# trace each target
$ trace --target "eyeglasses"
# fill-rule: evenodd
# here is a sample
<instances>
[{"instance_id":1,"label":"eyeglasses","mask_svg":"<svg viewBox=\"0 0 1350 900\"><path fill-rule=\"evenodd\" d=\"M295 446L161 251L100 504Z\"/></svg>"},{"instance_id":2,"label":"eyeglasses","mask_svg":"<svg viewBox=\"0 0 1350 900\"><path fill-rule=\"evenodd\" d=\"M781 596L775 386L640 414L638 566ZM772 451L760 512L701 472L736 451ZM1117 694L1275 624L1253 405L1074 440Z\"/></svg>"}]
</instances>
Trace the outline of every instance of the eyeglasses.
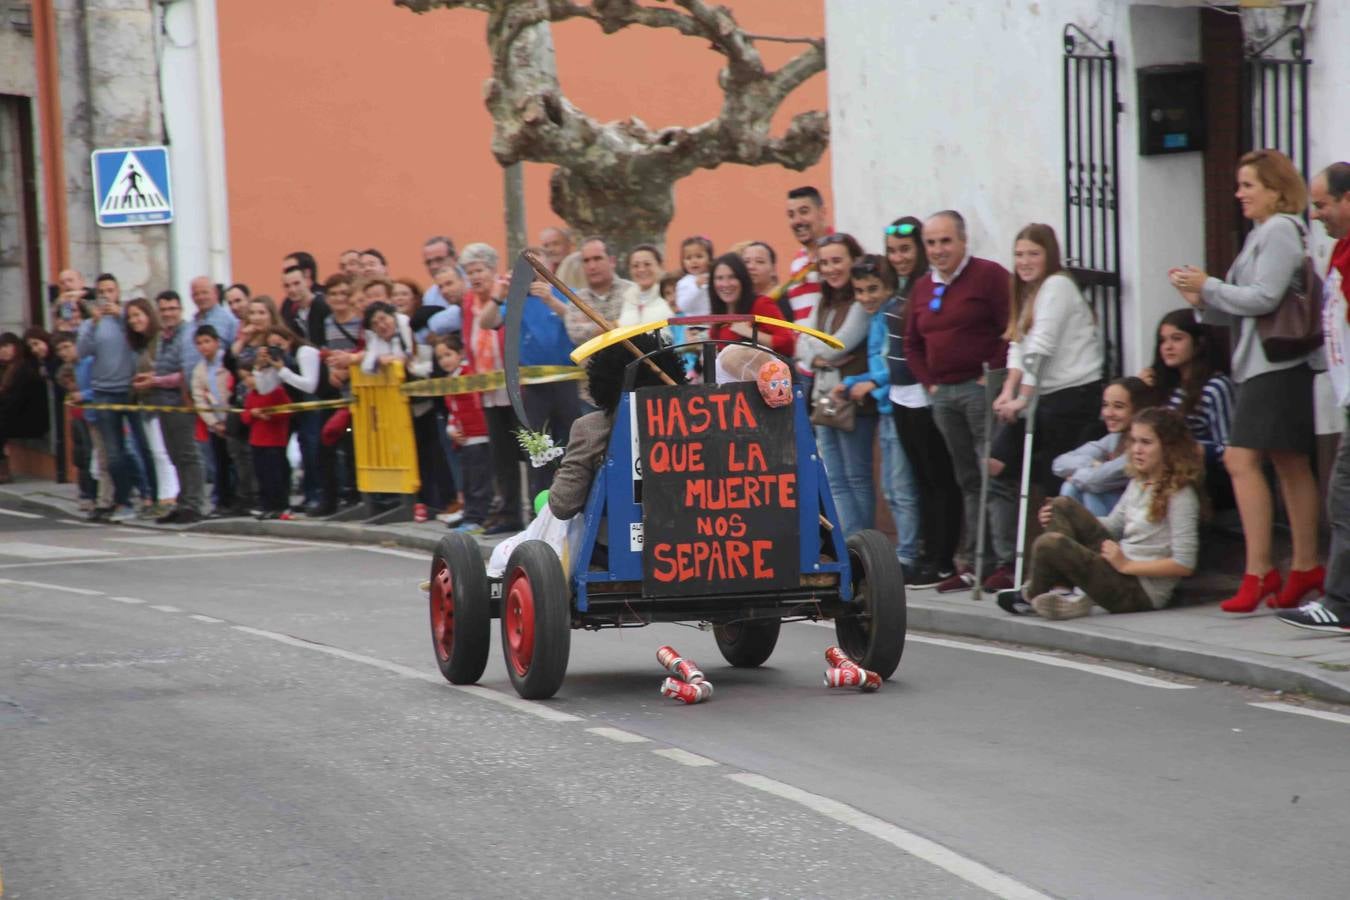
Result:
<instances>
[{"instance_id":1,"label":"eyeglasses","mask_svg":"<svg viewBox=\"0 0 1350 900\"><path fill-rule=\"evenodd\" d=\"M894 225L886 226L884 233L889 236L909 237L917 230L918 225L911 222Z\"/></svg>"},{"instance_id":2,"label":"eyeglasses","mask_svg":"<svg viewBox=\"0 0 1350 900\"><path fill-rule=\"evenodd\" d=\"M947 284L935 284L933 297L928 304L930 311L939 313L942 306L942 300L947 288Z\"/></svg>"}]
</instances>

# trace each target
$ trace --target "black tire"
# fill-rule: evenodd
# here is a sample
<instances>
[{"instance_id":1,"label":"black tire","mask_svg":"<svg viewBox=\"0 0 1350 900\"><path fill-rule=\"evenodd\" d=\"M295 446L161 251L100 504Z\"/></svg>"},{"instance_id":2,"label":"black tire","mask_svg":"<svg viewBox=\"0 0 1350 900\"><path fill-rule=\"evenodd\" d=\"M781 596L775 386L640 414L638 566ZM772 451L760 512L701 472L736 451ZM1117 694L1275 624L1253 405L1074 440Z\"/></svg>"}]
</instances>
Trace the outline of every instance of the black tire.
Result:
<instances>
[{"instance_id":1,"label":"black tire","mask_svg":"<svg viewBox=\"0 0 1350 900\"><path fill-rule=\"evenodd\" d=\"M561 686L565 676L570 652L571 612L568 586L557 555L549 545L541 541L524 541L512 552L504 574L501 625L502 648L508 674L517 693L524 699L545 699L553 696Z\"/></svg>"},{"instance_id":2,"label":"black tire","mask_svg":"<svg viewBox=\"0 0 1350 900\"><path fill-rule=\"evenodd\" d=\"M490 601L484 561L477 543L466 534L453 533L442 538L433 556L429 595L429 606L433 646L438 666L443 676L453 684L474 684L481 678L486 666L490 649Z\"/></svg>"},{"instance_id":3,"label":"black tire","mask_svg":"<svg viewBox=\"0 0 1350 900\"><path fill-rule=\"evenodd\" d=\"M863 530L848 537L846 541L852 573L855 614L835 617L836 636L840 647L856 664L887 679L894 673L902 658L907 628L907 610L902 568L890 541L878 530Z\"/></svg>"},{"instance_id":4,"label":"black tire","mask_svg":"<svg viewBox=\"0 0 1350 900\"><path fill-rule=\"evenodd\" d=\"M768 660L776 646L781 627L781 619L761 619L736 622L714 626L714 636L720 652L730 665L740 668L758 667Z\"/></svg>"}]
</instances>

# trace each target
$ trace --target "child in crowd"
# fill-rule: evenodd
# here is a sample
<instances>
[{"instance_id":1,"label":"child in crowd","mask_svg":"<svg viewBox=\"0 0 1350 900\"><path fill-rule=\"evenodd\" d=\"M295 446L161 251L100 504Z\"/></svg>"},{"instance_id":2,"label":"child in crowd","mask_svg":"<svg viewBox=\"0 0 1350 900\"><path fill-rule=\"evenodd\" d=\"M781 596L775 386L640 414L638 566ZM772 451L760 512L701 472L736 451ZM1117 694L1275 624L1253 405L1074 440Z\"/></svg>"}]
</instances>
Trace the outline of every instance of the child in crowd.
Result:
<instances>
[{"instance_id":1,"label":"child in crowd","mask_svg":"<svg viewBox=\"0 0 1350 900\"><path fill-rule=\"evenodd\" d=\"M1108 433L1105 437L1091 441L1054 459L1052 469L1055 475L1063 479L1060 494L1079 502L1095 515L1104 516L1110 513L1124 492L1129 480L1125 472L1127 461L1127 438L1134 415L1152 402L1152 390L1139 378L1127 377L1113 380L1103 391L1101 417Z\"/></svg>"},{"instance_id":2,"label":"child in crowd","mask_svg":"<svg viewBox=\"0 0 1350 900\"><path fill-rule=\"evenodd\" d=\"M449 394L444 401L450 415L446 430L457 451L461 468L464 499L463 519L453 529L473 535L483 534L493 496L493 470L487 424L478 392ZM450 377L474 374L472 367L465 362L462 339L457 333L437 338L434 345L438 365Z\"/></svg>"},{"instance_id":3,"label":"child in crowd","mask_svg":"<svg viewBox=\"0 0 1350 900\"><path fill-rule=\"evenodd\" d=\"M855 297L869 317L867 337L867 371L846 377L832 390L840 401L846 394L850 400L862 401L869 395L876 399L879 418L877 427L881 453L882 492L890 509L897 533L897 555L906 572L907 585L923 579L932 584L935 580L931 573L925 573L921 579L917 570L919 551L919 523L918 494L910 464L899 440L890 399L890 385L888 312L902 301L895 294L897 282L894 272L884 257L870 254L860 258L851 268L851 278Z\"/></svg>"},{"instance_id":4,"label":"child in crowd","mask_svg":"<svg viewBox=\"0 0 1350 900\"><path fill-rule=\"evenodd\" d=\"M92 432L87 416L92 416L95 412L74 408L71 412L71 423L70 434L72 458L78 473L79 508L86 513L94 508L98 486L93 476L92 458L94 451ZM78 382L77 371L81 364L74 337L67 333L58 333L52 342L53 350L60 364L55 377L56 384L77 403L83 399ZM92 359L85 365L86 371L92 363ZM107 499L111 500L111 484Z\"/></svg>"},{"instance_id":5,"label":"child in crowd","mask_svg":"<svg viewBox=\"0 0 1350 900\"><path fill-rule=\"evenodd\" d=\"M1228 442L1234 404L1235 388L1226 371L1226 362L1209 336L1205 327L1196 321L1193 310L1186 308L1169 313L1159 322L1153 366L1140 372L1140 378L1155 389L1159 399L1182 414L1193 436L1203 450L1205 463L1205 487L1215 509L1229 509L1234 505L1231 480L1223 464L1223 453Z\"/></svg>"},{"instance_id":6,"label":"child in crowd","mask_svg":"<svg viewBox=\"0 0 1350 900\"><path fill-rule=\"evenodd\" d=\"M246 428L236 414L205 409L197 414L203 430L209 438L215 464L215 483L213 489L213 502L216 516L247 514L257 503L257 491L250 449L246 439ZM225 348L214 326L205 324L197 327L193 334L194 344L201 358L194 368L190 379L192 401L198 408L219 408L229 406L235 380L229 370Z\"/></svg>"},{"instance_id":7,"label":"child in crowd","mask_svg":"<svg viewBox=\"0 0 1350 900\"><path fill-rule=\"evenodd\" d=\"M677 283L676 298L673 306L682 316L709 315L709 296L707 291L714 254L712 242L705 236L690 236L681 243L681 256L684 274Z\"/></svg>"},{"instance_id":8,"label":"child in crowd","mask_svg":"<svg viewBox=\"0 0 1350 900\"><path fill-rule=\"evenodd\" d=\"M289 439L291 412L273 413L267 409L291 402L284 385L268 362L259 357L254 369L242 369L241 375L247 387L241 419L249 428L249 442L261 505L260 520L285 518L289 500L290 468L286 455L286 446Z\"/></svg>"},{"instance_id":9,"label":"child in crowd","mask_svg":"<svg viewBox=\"0 0 1350 900\"><path fill-rule=\"evenodd\" d=\"M1198 527L1201 505L1195 486L1202 472L1199 452L1182 416L1173 409L1157 407L1140 411L1131 424L1127 471L1130 481L1120 502L1108 517L1095 517L1081 504L1066 497L1054 498L1042 508L1038 517L1046 530L1032 546L1030 578L1023 590L1000 593L998 604L1013 615L1034 613L1050 619L1066 619L1089 615L1094 604L1118 614L1166 607L1179 580L1194 573L1198 552Z\"/></svg>"}]
</instances>

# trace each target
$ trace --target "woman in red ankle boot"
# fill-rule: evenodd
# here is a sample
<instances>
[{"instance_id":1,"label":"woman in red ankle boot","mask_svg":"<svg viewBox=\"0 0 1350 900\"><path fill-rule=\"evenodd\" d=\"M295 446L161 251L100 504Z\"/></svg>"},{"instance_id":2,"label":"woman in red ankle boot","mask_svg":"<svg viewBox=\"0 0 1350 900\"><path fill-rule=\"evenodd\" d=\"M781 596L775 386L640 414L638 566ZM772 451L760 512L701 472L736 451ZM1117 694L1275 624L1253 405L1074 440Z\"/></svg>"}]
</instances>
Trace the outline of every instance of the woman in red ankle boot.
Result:
<instances>
[{"instance_id":1,"label":"woman in red ankle boot","mask_svg":"<svg viewBox=\"0 0 1350 900\"><path fill-rule=\"evenodd\" d=\"M1307 233L1297 216L1306 206L1306 185L1288 157L1274 150L1257 150L1242 156L1237 173L1237 199L1254 226L1224 281L1191 266L1171 270L1168 276L1185 301L1200 310L1206 323L1231 325L1236 338L1231 375L1239 390L1224 464L1231 477L1246 542L1245 573L1238 593L1220 604L1223 612L1250 613L1264 602L1276 608L1296 608L1307 594L1322 591L1323 569L1317 564L1318 490L1310 462L1314 439L1312 386L1315 368L1323 368L1320 349L1292 358L1270 359L1258 332L1257 319L1279 308L1292 284L1303 278ZM1292 534L1293 558L1288 580L1284 584L1273 564L1271 549L1273 502L1262 466L1268 457L1278 476Z\"/></svg>"}]
</instances>

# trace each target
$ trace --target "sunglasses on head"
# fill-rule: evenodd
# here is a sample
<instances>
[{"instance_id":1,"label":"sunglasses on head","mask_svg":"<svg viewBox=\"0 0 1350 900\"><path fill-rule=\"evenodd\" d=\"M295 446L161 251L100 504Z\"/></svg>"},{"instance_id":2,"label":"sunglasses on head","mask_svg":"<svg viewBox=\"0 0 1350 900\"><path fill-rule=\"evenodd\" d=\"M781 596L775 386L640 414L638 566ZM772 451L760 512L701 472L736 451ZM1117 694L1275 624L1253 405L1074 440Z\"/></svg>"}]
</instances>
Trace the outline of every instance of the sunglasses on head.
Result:
<instances>
[{"instance_id":1,"label":"sunglasses on head","mask_svg":"<svg viewBox=\"0 0 1350 900\"><path fill-rule=\"evenodd\" d=\"M933 296L928 305L931 312L939 312L942 306L942 300L947 288L947 284L937 284L934 288Z\"/></svg>"},{"instance_id":2,"label":"sunglasses on head","mask_svg":"<svg viewBox=\"0 0 1350 900\"><path fill-rule=\"evenodd\" d=\"M856 278L877 275L880 271L880 266L875 262L871 260L862 260L852 265L850 271L851 275Z\"/></svg>"},{"instance_id":3,"label":"sunglasses on head","mask_svg":"<svg viewBox=\"0 0 1350 900\"><path fill-rule=\"evenodd\" d=\"M900 223L902 224L886 226L884 233L889 236L909 237L917 230L918 226L914 223Z\"/></svg>"},{"instance_id":4,"label":"sunglasses on head","mask_svg":"<svg viewBox=\"0 0 1350 900\"><path fill-rule=\"evenodd\" d=\"M847 244L845 236L838 234L831 234L817 239L816 243L817 247L823 247L835 244Z\"/></svg>"}]
</instances>

